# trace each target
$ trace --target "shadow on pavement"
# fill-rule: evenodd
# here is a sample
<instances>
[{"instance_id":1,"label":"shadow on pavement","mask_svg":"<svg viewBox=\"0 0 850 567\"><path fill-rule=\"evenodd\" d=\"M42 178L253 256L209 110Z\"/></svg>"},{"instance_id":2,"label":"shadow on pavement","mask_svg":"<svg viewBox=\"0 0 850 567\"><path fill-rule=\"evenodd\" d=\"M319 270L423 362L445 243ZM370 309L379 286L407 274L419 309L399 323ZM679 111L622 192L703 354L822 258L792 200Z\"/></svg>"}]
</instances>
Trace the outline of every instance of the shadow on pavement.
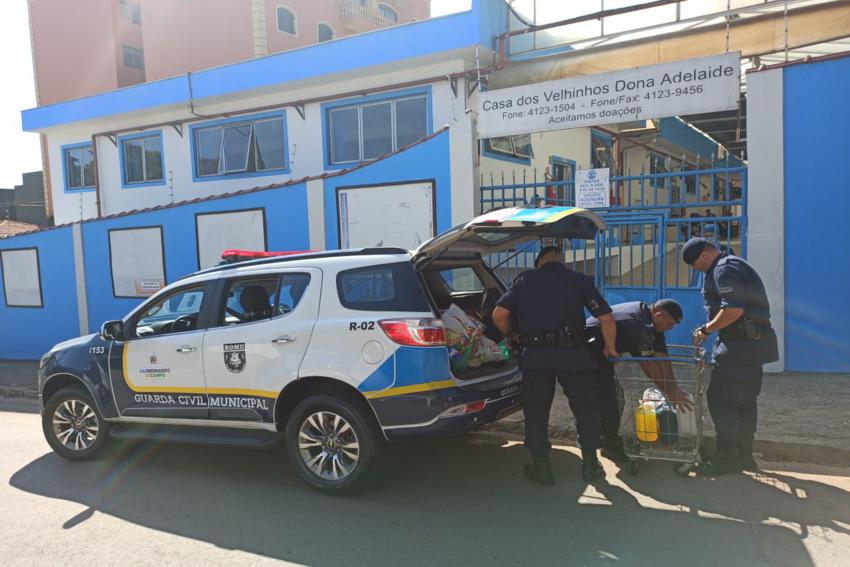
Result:
<instances>
[{"instance_id":1,"label":"shadow on pavement","mask_svg":"<svg viewBox=\"0 0 850 567\"><path fill-rule=\"evenodd\" d=\"M776 472L764 472L726 476L714 478L676 478L667 464L653 463L643 466L647 469L635 477L630 477L621 471L617 476L633 490L662 503L683 508L694 514L700 513L716 515L749 523L774 522L783 522L795 525L802 539L808 537L810 528L826 528L835 532L850 535L850 493L831 485Z\"/></svg>"},{"instance_id":2,"label":"shadow on pavement","mask_svg":"<svg viewBox=\"0 0 850 567\"><path fill-rule=\"evenodd\" d=\"M848 521L848 494L811 482L800 488L810 494L835 500L825 509L811 509L775 488L748 479L725 486L674 477L668 469L646 472L629 483L658 500L688 507L648 508L644 498L628 490L608 472L613 484L587 490L580 480L580 461L571 451L553 451L553 464L559 484L549 490L524 481L520 471L527 458L525 449L494 434L413 443L396 447L381 481L357 497L329 497L310 490L295 476L282 451L257 451L143 443L112 445L104 459L87 463L68 463L52 453L42 456L15 473L9 484L29 493L81 503L89 509L64 521L63 528L72 530L99 512L139 525L233 549L310 565L492 565L496 564L573 565L649 564L653 565L784 564L813 565L799 534L787 527L757 523L771 517L834 527L832 520ZM706 518L693 513L695 509L716 510L726 518Z\"/></svg>"}]
</instances>

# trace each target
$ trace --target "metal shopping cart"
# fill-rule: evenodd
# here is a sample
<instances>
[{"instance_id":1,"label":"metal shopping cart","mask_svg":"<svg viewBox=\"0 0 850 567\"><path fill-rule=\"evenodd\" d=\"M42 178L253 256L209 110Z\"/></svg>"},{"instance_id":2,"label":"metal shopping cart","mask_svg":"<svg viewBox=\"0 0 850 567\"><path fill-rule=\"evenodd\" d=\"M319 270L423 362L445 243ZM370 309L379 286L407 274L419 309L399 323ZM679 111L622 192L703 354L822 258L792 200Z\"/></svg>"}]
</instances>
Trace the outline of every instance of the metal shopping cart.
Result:
<instances>
[{"instance_id":1,"label":"metal shopping cart","mask_svg":"<svg viewBox=\"0 0 850 567\"><path fill-rule=\"evenodd\" d=\"M703 380L704 350L688 346L668 345L668 357L640 357L615 359L615 377L621 412L620 434L623 440L625 453L629 458L626 471L631 475L637 474L639 461L661 460L673 463L673 470L677 475L688 476L691 469L703 461L703 445L704 385ZM666 362L670 363L674 377L679 387L686 392L693 402L693 411L674 408L666 399L644 370L656 371L646 363Z\"/></svg>"}]
</instances>

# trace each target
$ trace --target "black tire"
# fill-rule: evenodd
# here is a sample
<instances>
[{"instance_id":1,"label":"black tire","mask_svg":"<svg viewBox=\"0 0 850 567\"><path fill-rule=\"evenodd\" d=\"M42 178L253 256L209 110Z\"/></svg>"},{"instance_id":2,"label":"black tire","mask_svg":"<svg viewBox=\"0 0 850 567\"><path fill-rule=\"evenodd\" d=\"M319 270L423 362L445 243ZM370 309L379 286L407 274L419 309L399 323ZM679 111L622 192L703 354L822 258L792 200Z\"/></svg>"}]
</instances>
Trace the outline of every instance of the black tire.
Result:
<instances>
[{"instance_id":1,"label":"black tire","mask_svg":"<svg viewBox=\"0 0 850 567\"><path fill-rule=\"evenodd\" d=\"M637 461L633 459L629 459L627 462L626 467L627 474L630 476L636 476L639 471L639 465Z\"/></svg>"},{"instance_id":2,"label":"black tire","mask_svg":"<svg viewBox=\"0 0 850 567\"><path fill-rule=\"evenodd\" d=\"M56 392L48 399L42 414L42 426L45 437L52 449L63 458L74 461L81 461L94 458L101 450L109 437L109 425L104 419L88 392L79 387L67 387Z\"/></svg>"},{"instance_id":3,"label":"black tire","mask_svg":"<svg viewBox=\"0 0 850 567\"><path fill-rule=\"evenodd\" d=\"M335 494L351 493L363 487L376 467L381 442L370 416L349 400L329 395L316 395L304 399L293 409L286 423L285 436L288 455L299 477L313 488L326 493Z\"/></svg>"}]
</instances>

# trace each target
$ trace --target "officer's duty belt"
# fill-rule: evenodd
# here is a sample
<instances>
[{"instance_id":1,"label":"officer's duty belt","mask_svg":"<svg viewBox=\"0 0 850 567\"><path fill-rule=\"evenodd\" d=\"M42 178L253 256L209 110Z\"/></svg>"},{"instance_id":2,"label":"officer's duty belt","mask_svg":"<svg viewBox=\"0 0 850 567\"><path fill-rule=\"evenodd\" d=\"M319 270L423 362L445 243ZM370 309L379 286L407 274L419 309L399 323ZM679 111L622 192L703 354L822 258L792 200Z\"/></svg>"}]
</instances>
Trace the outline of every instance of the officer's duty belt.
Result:
<instances>
[{"instance_id":1,"label":"officer's duty belt","mask_svg":"<svg viewBox=\"0 0 850 567\"><path fill-rule=\"evenodd\" d=\"M580 346L584 346L585 342L583 333L571 331L567 329L549 332L523 334L517 335L517 342L520 347L535 346L553 346L561 348L576 348Z\"/></svg>"},{"instance_id":2,"label":"officer's duty belt","mask_svg":"<svg viewBox=\"0 0 850 567\"><path fill-rule=\"evenodd\" d=\"M760 340L763 336L765 332L771 328L770 320L757 320L744 315L731 325L719 331L720 340Z\"/></svg>"}]
</instances>

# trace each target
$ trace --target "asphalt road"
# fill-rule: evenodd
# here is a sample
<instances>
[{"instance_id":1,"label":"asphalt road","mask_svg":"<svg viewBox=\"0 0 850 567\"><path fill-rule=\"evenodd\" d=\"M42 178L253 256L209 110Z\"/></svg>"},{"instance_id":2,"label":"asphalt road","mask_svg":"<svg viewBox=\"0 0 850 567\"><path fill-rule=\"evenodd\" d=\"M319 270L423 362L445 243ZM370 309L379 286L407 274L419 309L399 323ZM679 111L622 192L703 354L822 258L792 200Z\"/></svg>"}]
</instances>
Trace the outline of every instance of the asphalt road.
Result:
<instances>
[{"instance_id":1,"label":"asphalt road","mask_svg":"<svg viewBox=\"0 0 850 567\"><path fill-rule=\"evenodd\" d=\"M30 400L0 398L0 557L3 565L80 564L109 565L254 565L287 563L322 566L395 565L845 565L850 551L850 471L779 464L760 477L742 476L717 480L675 477L666 464L645 465L636 478L628 477L606 463L607 483L588 489L579 480L579 459L575 449L558 447L552 458L559 484L549 490L529 483L519 475L527 453L513 438L491 433L397 446L380 483L358 497L332 497L314 493L298 480L281 450L260 451L137 443L113 444L105 457L90 463L68 463L52 453L41 435L39 418Z\"/></svg>"}]
</instances>

